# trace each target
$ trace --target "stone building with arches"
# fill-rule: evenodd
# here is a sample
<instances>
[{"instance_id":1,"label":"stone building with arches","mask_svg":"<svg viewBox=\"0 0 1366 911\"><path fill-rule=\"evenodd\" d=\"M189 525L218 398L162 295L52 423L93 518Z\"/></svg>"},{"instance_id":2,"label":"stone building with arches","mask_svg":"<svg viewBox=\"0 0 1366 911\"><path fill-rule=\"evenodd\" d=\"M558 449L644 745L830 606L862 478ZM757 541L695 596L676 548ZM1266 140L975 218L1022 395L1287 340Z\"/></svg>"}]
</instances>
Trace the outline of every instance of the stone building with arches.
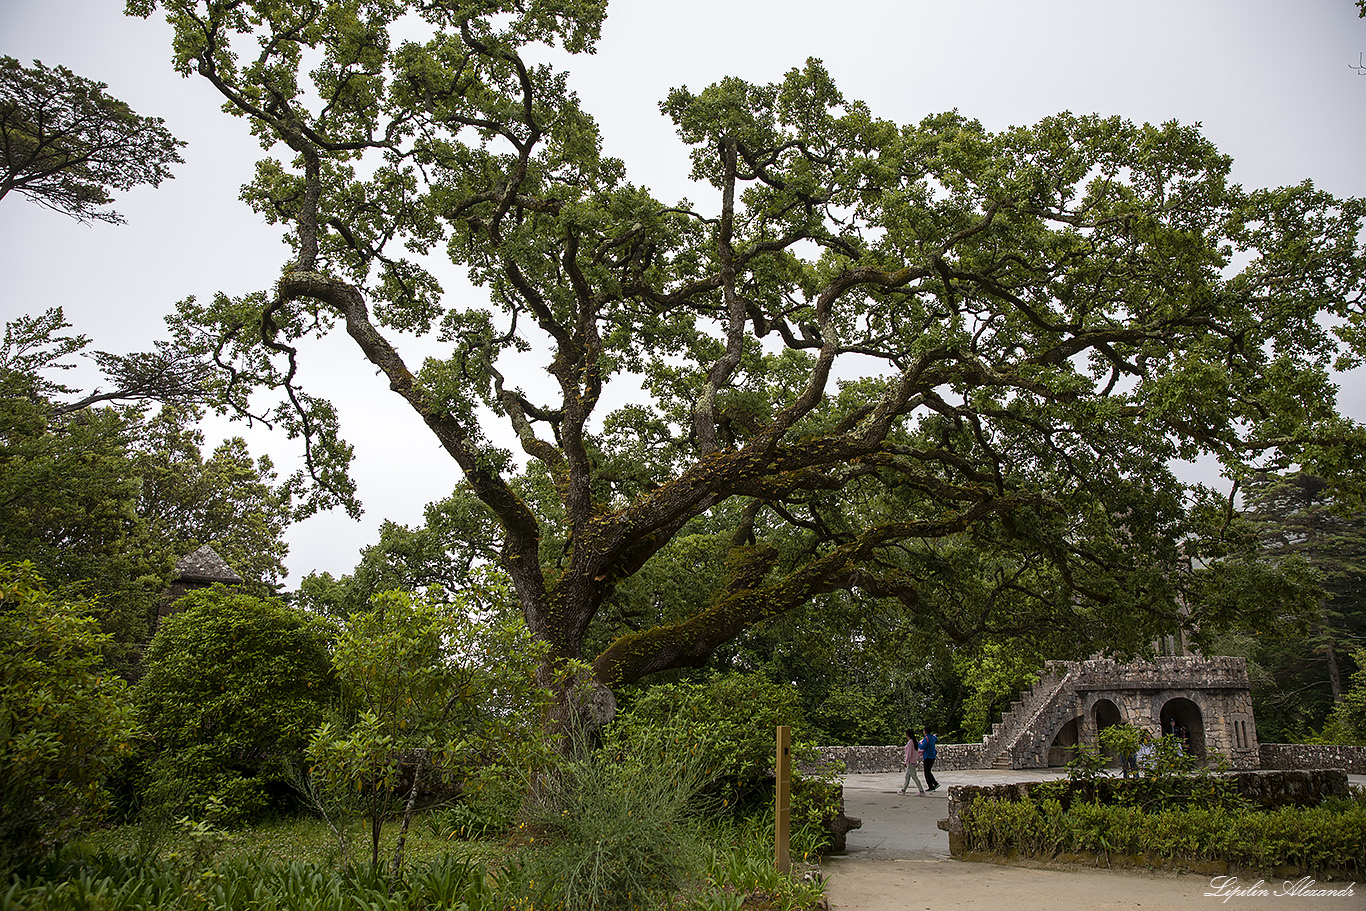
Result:
<instances>
[{"instance_id":1,"label":"stone building with arches","mask_svg":"<svg viewBox=\"0 0 1366 911\"><path fill-rule=\"evenodd\" d=\"M1065 764L1077 743L1098 746L1100 730L1124 722L1157 735L1176 733L1193 756L1223 755L1235 769L1259 768L1259 751L1245 659L1228 657L1207 658L1183 656L1124 663L1105 658L1076 662L1049 662L1038 684L1024 693L983 741L978 762L983 766L1002 768L1036 768Z\"/></svg>"}]
</instances>

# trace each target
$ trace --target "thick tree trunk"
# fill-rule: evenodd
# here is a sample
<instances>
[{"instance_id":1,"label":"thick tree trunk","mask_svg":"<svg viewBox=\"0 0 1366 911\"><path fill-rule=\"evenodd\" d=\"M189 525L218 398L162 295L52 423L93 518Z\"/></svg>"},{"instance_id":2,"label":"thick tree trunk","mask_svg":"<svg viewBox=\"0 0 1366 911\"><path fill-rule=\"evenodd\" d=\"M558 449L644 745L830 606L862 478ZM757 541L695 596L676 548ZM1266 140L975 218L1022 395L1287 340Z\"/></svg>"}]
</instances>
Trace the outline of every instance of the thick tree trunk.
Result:
<instances>
[{"instance_id":1,"label":"thick tree trunk","mask_svg":"<svg viewBox=\"0 0 1366 911\"><path fill-rule=\"evenodd\" d=\"M1334 704L1340 703L1344 697L1340 668L1333 643L1329 642L1326 647L1330 687Z\"/></svg>"},{"instance_id":2,"label":"thick tree trunk","mask_svg":"<svg viewBox=\"0 0 1366 911\"><path fill-rule=\"evenodd\" d=\"M1330 688L1334 705L1338 704L1343 699L1344 693L1341 676L1341 670L1335 652L1335 644L1328 620L1327 599L1321 597L1318 631L1324 644Z\"/></svg>"},{"instance_id":3,"label":"thick tree trunk","mask_svg":"<svg viewBox=\"0 0 1366 911\"><path fill-rule=\"evenodd\" d=\"M612 690L600 681L587 669L567 674L562 662L548 660L538 672L538 682L553 695L547 711L546 730L552 735L561 736L570 741L577 739L592 741L615 714L616 700Z\"/></svg>"}]
</instances>

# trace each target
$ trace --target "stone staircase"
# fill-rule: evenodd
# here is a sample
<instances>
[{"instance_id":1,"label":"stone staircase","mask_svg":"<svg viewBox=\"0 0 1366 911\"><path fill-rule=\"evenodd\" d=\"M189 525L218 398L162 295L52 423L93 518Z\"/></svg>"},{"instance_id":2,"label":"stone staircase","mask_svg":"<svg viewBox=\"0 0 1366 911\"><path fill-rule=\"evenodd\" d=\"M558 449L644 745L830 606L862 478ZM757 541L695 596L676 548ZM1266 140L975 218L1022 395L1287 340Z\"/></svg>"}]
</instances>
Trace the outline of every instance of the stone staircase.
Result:
<instances>
[{"instance_id":1,"label":"stone staircase","mask_svg":"<svg viewBox=\"0 0 1366 911\"><path fill-rule=\"evenodd\" d=\"M981 757L984 766L1001 770L1028 767L1037 761L1032 757L1016 756L1022 741L1038 736L1035 732L1038 721L1062 711L1070 711L1076 698L1072 683L1073 670L1066 664L1050 662L1037 684L1021 694L983 740ZM1049 744L1044 744L1043 765L1047 762L1046 751ZM1031 755L1038 750L1030 749Z\"/></svg>"}]
</instances>

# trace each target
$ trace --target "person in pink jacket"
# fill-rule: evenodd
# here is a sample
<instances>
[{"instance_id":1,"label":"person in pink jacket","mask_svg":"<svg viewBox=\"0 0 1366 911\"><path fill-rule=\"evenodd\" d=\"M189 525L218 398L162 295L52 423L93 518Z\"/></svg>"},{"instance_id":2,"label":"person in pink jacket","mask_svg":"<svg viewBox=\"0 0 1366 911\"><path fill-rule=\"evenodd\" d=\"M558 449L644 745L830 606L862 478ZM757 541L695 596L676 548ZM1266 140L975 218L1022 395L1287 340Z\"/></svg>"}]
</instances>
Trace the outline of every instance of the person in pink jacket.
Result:
<instances>
[{"instance_id":1,"label":"person in pink jacket","mask_svg":"<svg viewBox=\"0 0 1366 911\"><path fill-rule=\"evenodd\" d=\"M902 787L897 793L903 796L911 781L914 780L920 796L924 796L926 792L921 783L917 773L917 769L921 761L922 753L919 747L915 733L911 728L906 731L908 739L904 749L905 778Z\"/></svg>"}]
</instances>

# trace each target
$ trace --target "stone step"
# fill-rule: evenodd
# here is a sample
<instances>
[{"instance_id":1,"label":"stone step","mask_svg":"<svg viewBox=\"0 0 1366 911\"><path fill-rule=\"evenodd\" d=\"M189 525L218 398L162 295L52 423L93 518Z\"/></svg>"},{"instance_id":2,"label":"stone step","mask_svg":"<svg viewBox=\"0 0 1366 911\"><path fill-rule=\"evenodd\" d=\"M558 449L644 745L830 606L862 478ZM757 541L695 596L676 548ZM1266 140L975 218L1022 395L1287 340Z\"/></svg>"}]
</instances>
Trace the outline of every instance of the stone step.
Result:
<instances>
[{"instance_id":1,"label":"stone step","mask_svg":"<svg viewBox=\"0 0 1366 911\"><path fill-rule=\"evenodd\" d=\"M993 725L991 732L982 743L992 752L1003 750L993 762L991 768L999 770L1009 770L1011 766L1011 750L1027 732L1030 722L1042 709L1044 705L1056 697L1064 682L1065 677L1045 678L1021 694L1021 698L1013 702L997 723Z\"/></svg>"}]
</instances>

